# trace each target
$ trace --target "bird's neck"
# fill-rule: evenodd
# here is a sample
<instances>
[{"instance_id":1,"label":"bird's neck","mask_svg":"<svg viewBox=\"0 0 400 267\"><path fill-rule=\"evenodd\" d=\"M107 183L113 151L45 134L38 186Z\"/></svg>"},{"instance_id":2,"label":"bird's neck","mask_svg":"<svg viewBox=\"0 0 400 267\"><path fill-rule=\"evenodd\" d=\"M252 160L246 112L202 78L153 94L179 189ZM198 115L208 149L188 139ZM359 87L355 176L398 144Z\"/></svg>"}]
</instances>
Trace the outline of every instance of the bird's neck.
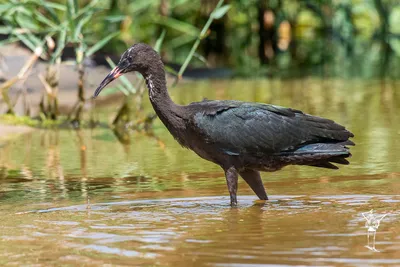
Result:
<instances>
[{"instance_id":1,"label":"bird's neck","mask_svg":"<svg viewBox=\"0 0 400 267\"><path fill-rule=\"evenodd\" d=\"M150 101L156 113L160 119L168 129L176 138L180 131L179 128L184 127L182 116L182 106L175 104L172 100L167 90L164 66L161 60L158 63L152 66L141 74L144 76L149 92Z\"/></svg>"}]
</instances>

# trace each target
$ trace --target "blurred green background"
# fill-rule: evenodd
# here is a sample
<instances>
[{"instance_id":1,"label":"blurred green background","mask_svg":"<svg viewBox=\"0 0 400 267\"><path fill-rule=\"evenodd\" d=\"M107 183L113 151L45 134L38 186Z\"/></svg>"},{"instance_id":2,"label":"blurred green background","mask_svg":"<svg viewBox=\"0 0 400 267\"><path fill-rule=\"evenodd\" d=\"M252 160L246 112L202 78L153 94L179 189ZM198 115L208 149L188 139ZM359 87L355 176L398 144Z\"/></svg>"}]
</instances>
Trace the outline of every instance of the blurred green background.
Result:
<instances>
[{"instance_id":1,"label":"blurred green background","mask_svg":"<svg viewBox=\"0 0 400 267\"><path fill-rule=\"evenodd\" d=\"M222 67L233 71L228 74L247 77L264 75L287 77L295 77L311 74L331 76L373 78L384 77L396 78L400 74L400 1L393 0L227 0L223 3L229 5L229 10L224 16L213 21L191 62L192 67L207 68ZM45 5L51 6L59 16L63 12L60 6L68 6L68 2L73 2L82 9L87 8L76 18L75 28L80 27L89 47L108 37L112 38L94 56L98 62L104 61L104 54L118 56L131 45L138 42L144 42L154 45L165 29L165 35L161 51L164 61L178 65L184 62L195 40L217 4L219 0L152 0L56 1L4 1L0 6L2 34L14 34L6 28L13 23L13 19L6 19L5 10L23 28L28 28L37 36L44 38L51 30L48 23L34 11L30 14L20 6L37 8L40 13L51 20L53 15ZM211 75L226 77L227 73L220 69ZM65 47L73 46L74 40L70 40ZM8 10L16 2L20 7ZM30 19L28 24L23 22L24 16ZM56 41L61 37L55 34Z\"/></svg>"}]
</instances>

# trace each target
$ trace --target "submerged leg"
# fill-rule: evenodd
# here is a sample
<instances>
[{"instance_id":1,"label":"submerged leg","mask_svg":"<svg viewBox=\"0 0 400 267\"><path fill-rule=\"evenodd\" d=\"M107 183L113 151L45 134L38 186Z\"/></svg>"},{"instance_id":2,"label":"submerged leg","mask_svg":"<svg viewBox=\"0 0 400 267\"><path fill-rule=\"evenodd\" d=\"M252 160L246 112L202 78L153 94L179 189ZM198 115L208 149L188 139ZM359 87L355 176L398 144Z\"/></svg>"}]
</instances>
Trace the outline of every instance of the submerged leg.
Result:
<instances>
[{"instance_id":1,"label":"submerged leg","mask_svg":"<svg viewBox=\"0 0 400 267\"><path fill-rule=\"evenodd\" d=\"M262 200L268 200L268 197L262 182L259 172L254 170L249 169L245 169L239 172L241 176L247 183L258 197Z\"/></svg>"},{"instance_id":2,"label":"submerged leg","mask_svg":"<svg viewBox=\"0 0 400 267\"><path fill-rule=\"evenodd\" d=\"M225 175L229 192L230 194L230 200L231 206L236 206L237 204L237 198L238 178L238 174L235 168L233 166L226 169L225 170Z\"/></svg>"}]
</instances>

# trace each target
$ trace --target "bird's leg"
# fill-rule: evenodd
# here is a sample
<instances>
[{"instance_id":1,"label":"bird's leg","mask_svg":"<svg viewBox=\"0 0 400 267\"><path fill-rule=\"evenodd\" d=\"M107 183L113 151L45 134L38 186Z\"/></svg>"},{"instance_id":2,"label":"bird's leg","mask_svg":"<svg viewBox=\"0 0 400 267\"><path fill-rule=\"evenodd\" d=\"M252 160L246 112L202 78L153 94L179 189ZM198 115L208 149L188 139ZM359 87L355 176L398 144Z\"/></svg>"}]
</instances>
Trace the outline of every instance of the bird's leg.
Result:
<instances>
[{"instance_id":1,"label":"bird's leg","mask_svg":"<svg viewBox=\"0 0 400 267\"><path fill-rule=\"evenodd\" d=\"M259 172L254 170L249 169L245 169L239 172L241 176L247 183L258 197L262 200L268 200L268 197L262 182L262 180Z\"/></svg>"},{"instance_id":2,"label":"bird's leg","mask_svg":"<svg viewBox=\"0 0 400 267\"><path fill-rule=\"evenodd\" d=\"M236 206L237 204L237 198L238 178L238 174L236 169L233 166L223 170L225 170L225 175L229 192L230 194L230 200L231 206Z\"/></svg>"}]
</instances>

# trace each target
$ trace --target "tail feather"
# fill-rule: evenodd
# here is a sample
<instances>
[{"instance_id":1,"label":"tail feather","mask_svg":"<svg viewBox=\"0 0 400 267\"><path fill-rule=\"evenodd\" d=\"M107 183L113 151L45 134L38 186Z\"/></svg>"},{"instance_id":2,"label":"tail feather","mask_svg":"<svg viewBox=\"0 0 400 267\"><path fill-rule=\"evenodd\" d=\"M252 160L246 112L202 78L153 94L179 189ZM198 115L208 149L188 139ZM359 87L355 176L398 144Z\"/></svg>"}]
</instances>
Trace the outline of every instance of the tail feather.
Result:
<instances>
[{"instance_id":1,"label":"tail feather","mask_svg":"<svg viewBox=\"0 0 400 267\"><path fill-rule=\"evenodd\" d=\"M355 143L354 142L350 140L347 140L343 142L335 143L335 144L344 146L348 145L351 146L355 146Z\"/></svg>"},{"instance_id":2,"label":"tail feather","mask_svg":"<svg viewBox=\"0 0 400 267\"><path fill-rule=\"evenodd\" d=\"M335 169L340 169L335 165L331 163L333 163L345 165L349 165L350 164L348 160L344 159L352 156L351 155L349 152L348 154L346 154L338 156L329 157L323 160L317 161L317 163L315 164L310 164L310 166L320 167L324 168Z\"/></svg>"},{"instance_id":3,"label":"tail feather","mask_svg":"<svg viewBox=\"0 0 400 267\"><path fill-rule=\"evenodd\" d=\"M347 141L338 143L319 143L307 144L295 150L282 152L279 154L283 155L288 154L294 155L311 154L328 154L334 156L344 155L348 155L350 154L349 149L345 146L348 145L354 145L353 141L348 140Z\"/></svg>"},{"instance_id":4,"label":"tail feather","mask_svg":"<svg viewBox=\"0 0 400 267\"><path fill-rule=\"evenodd\" d=\"M293 151L287 151L279 153L282 156L286 156L295 158L294 162L297 162L293 164L306 165L316 167L326 168L333 169L338 169L338 167L332 163L347 165L349 164L349 161L345 159L351 157L351 154L347 145L350 146L354 145L353 141L347 140L342 142L334 143L321 143L307 144Z\"/></svg>"},{"instance_id":5,"label":"tail feather","mask_svg":"<svg viewBox=\"0 0 400 267\"><path fill-rule=\"evenodd\" d=\"M331 157L333 158L329 158L328 161L331 162L339 164L348 165L349 163L349 161L342 157Z\"/></svg>"}]
</instances>

